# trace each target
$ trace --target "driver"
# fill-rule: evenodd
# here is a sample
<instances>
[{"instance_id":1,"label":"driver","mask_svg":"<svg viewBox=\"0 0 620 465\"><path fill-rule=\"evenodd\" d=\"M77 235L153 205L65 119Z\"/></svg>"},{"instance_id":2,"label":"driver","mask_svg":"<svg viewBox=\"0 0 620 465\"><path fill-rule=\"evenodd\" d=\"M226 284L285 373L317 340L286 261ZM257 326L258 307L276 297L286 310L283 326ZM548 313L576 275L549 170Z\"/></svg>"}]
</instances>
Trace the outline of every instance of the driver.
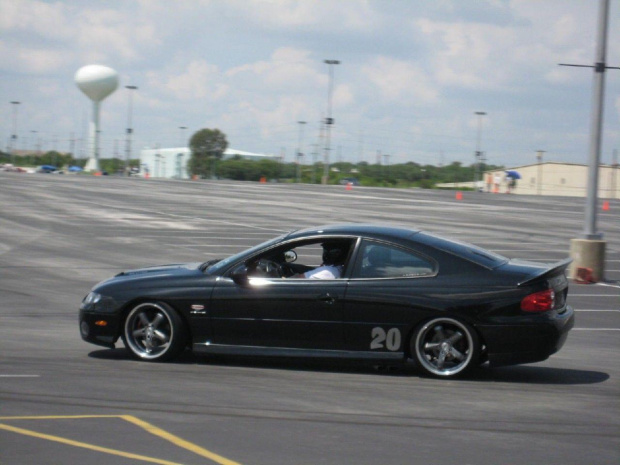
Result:
<instances>
[{"instance_id":1,"label":"driver","mask_svg":"<svg viewBox=\"0 0 620 465\"><path fill-rule=\"evenodd\" d=\"M342 244L331 242L322 242L323 251L322 258L323 262L322 265L304 273L298 274L291 277L292 278L323 279L337 279L341 277L343 271L346 258L346 248L344 248Z\"/></svg>"}]
</instances>

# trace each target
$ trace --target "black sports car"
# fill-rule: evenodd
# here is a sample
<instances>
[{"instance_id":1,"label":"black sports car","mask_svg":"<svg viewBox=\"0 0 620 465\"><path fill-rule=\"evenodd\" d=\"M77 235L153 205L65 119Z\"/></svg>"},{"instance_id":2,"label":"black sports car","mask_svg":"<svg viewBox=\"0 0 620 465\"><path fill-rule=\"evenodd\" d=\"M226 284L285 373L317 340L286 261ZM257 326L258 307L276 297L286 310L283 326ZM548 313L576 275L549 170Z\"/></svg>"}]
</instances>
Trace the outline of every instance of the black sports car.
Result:
<instances>
[{"instance_id":1,"label":"black sports car","mask_svg":"<svg viewBox=\"0 0 620 465\"><path fill-rule=\"evenodd\" d=\"M475 246L408 229L368 225L346 225L311 228L286 234L225 259L199 263L160 266L126 271L96 285L81 303L79 318L81 337L88 342L112 348L119 337L135 358L151 361L171 360L188 347L199 353L367 358L381 363L412 360L428 374L443 377L457 376L486 361L495 366L543 361L562 347L574 322L573 309L567 305L568 282L564 272L570 259L548 266L530 262L511 260Z\"/></svg>"}]
</instances>

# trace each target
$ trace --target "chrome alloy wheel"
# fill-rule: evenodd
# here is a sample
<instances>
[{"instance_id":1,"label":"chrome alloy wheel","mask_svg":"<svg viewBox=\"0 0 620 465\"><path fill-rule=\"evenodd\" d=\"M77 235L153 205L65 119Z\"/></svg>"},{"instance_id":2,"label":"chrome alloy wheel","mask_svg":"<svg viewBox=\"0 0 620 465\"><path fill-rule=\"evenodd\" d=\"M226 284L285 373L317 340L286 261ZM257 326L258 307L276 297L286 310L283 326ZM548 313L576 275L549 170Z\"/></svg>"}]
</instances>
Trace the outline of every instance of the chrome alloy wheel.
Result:
<instances>
[{"instance_id":1,"label":"chrome alloy wheel","mask_svg":"<svg viewBox=\"0 0 620 465\"><path fill-rule=\"evenodd\" d=\"M416 332L413 343L412 351L420 366L428 373L436 376L445 377L454 376L467 370L476 364L480 348L477 335L471 327L452 318L437 318L422 325Z\"/></svg>"},{"instance_id":2,"label":"chrome alloy wheel","mask_svg":"<svg viewBox=\"0 0 620 465\"><path fill-rule=\"evenodd\" d=\"M138 358L148 360L164 360L176 355L181 338L182 324L177 314L165 304L153 302L139 304L131 310L125 321L123 338L128 349Z\"/></svg>"}]
</instances>

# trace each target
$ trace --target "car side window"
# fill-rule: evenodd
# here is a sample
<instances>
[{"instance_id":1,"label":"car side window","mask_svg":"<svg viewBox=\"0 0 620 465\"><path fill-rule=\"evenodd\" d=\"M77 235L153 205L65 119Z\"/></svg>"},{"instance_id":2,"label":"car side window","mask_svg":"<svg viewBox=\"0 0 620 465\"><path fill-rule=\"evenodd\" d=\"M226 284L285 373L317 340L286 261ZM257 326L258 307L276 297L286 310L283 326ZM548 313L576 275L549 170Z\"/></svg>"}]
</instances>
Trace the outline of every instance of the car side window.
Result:
<instances>
[{"instance_id":1,"label":"car side window","mask_svg":"<svg viewBox=\"0 0 620 465\"><path fill-rule=\"evenodd\" d=\"M283 278L299 278L311 271L315 272L312 279L335 279L339 279L344 276L350 253L354 244L354 239L348 238L316 238L309 240L302 240L285 244L255 257L247 263L248 275L252 277ZM295 259L287 262L285 254L287 251L294 252Z\"/></svg>"},{"instance_id":2,"label":"car side window","mask_svg":"<svg viewBox=\"0 0 620 465\"><path fill-rule=\"evenodd\" d=\"M357 263L354 272L353 278L384 278L417 277L433 275L435 271L434 263L429 259L421 256L411 251L387 244L365 241L362 245L360 252L361 259Z\"/></svg>"}]
</instances>

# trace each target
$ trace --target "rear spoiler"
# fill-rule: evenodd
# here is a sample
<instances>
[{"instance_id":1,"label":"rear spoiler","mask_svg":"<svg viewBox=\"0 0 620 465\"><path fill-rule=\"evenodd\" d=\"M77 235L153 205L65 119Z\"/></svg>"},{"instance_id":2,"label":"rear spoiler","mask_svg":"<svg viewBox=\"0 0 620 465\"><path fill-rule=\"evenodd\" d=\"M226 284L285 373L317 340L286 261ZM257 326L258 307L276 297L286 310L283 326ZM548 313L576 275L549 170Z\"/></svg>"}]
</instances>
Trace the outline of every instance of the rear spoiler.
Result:
<instances>
[{"instance_id":1,"label":"rear spoiler","mask_svg":"<svg viewBox=\"0 0 620 465\"><path fill-rule=\"evenodd\" d=\"M518 286L522 286L530 283L534 281L542 279L547 278L560 273L564 271L573 260L574 259L568 258L556 263L546 270L544 269L537 273L533 275L528 277L525 281L518 283Z\"/></svg>"}]
</instances>

